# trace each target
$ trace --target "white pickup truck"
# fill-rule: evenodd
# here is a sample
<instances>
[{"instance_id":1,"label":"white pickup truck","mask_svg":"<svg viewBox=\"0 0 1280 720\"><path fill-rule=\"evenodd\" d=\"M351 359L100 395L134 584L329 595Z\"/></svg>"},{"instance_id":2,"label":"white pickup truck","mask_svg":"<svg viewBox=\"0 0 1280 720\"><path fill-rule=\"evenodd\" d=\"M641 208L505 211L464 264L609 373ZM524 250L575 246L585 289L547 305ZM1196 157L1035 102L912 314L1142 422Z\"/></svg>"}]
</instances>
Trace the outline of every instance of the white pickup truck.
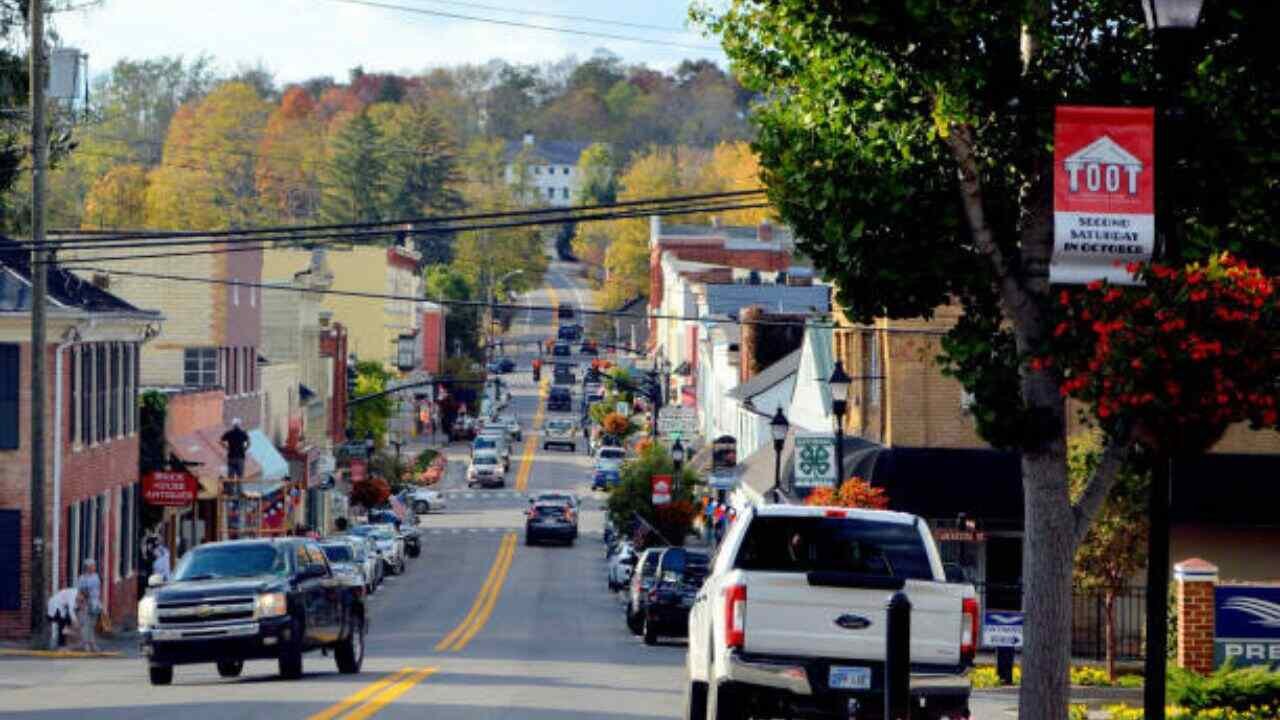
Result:
<instances>
[{"instance_id":1,"label":"white pickup truck","mask_svg":"<svg viewBox=\"0 0 1280 720\"><path fill-rule=\"evenodd\" d=\"M690 612L687 661L686 720L738 720L770 718L883 718L887 601L900 588L910 599L911 720L957 720L969 717L970 669L976 648L978 608L972 585L947 583L938 551L926 524L918 517L898 512L776 505L747 508L732 525L714 558L711 570Z\"/></svg>"}]
</instances>

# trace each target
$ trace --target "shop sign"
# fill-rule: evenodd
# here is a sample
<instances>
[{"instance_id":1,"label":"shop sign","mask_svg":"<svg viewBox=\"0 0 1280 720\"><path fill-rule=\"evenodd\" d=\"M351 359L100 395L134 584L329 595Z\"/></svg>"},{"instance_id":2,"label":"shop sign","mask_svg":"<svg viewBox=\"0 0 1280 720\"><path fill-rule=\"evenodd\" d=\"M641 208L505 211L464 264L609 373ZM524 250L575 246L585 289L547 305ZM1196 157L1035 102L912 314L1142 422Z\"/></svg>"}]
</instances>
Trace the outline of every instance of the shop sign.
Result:
<instances>
[{"instance_id":1,"label":"shop sign","mask_svg":"<svg viewBox=\"0 0 1280 720\"><path fill-rule=\"evenodd\" d=\"M836 484L835 441L834 435L819 433L796 433L795 438L795 448L793 460L793 485L797 488L832 487Z\"/></svg>"},{"instance_id":2,"label":"shop sign","mask_svg":"<svg viewBox=\"0 0 1280 720\"><path fill-rule=\"evenodd\" d=\"M730 472L737 466L737 442L736 437L725 435L714 439L712 446L712 472Z\"/></svg>"},{"instance_id":3,"label":"shop sign","mask_svg":"<svg viewBox=\"0 0 1280 720\"><path fill-rule=\"evenodd\" d=\"M1021 648L1023 643L1024 613L1016 611L988 610L983 613L982 644L987 647L1004 647Z\"/></svg>"},{"instance_id":4,"label":"shop sign","mask_svg":"<svg viewBox=\"0 0 1280 720\"><path fill-rule=\"evenodd\" d=\"M672 476L668 475L651 475L652 491L652 503L655 507L669 504L671 502Z\"/></svg>"},{"instance_id":5,"label":"shop sign","mask_svg":"<svg viewBox=\"0 0 1280 720\"><path fill-rule=\"evenodd\" d=\"M1219 668L1229 662L1238 667L1255 665L1280 667L1280 586L1236 586L1220 585L1215 588L1214 650L1214 667Z\"/></svg>"},{"instance_id":6,"label":"shop sign","mask_svg":"<svg viewBox=\"0 0 1280 720\"><path fill-rule=\"evenodd\" d=\"M155 506L186 506L195 502L198 490L198 482L195 476L185 471L153 471L144 475L142 479L143 498L146 503Z\"/></svg>"},{"instance_id":7,"label":"shop sign","mask_svg":"<svg viewBox=\"0 0 1280 720\"><path fill-rule=\"evenodd\" d=\"M1118 284L1135 284L1135 280L1125 264L1149 261L1153 255L1155 239L1154 202L1154 112L1152 108L1057 106L1055 115L1054 144L1054 246L1050 267L1050 282L1066 284L1085 284L1099 279Z\"/></svg>"}]
</instances>

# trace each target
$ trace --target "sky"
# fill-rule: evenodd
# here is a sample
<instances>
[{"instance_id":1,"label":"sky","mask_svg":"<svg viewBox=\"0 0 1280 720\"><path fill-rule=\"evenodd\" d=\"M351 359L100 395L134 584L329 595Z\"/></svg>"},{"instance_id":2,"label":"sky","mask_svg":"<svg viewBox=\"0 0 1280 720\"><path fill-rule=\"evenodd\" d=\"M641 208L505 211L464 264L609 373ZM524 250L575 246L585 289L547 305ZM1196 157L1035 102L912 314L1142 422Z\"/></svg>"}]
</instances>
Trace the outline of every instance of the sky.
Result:
<instances>
[{"instance_id":1,"label":"sky","mask_svg":"<svg viewBox=\"0 0 1280 720\"><path fill-rule=\"evenodd\" d=\"M687 29L688 0L632 0L611 3L598 0L373 0L369 2L571 29L660 40L710 49L680 48L582 36L418 14L338 0L103 0L94 8L57 13L49 23L65 44L89 54L90 74L96 76L121 59L142 59L166 55L212 55L220 71L231 72L242 66L265 65L281 85L327 74L342 82L351 67L363 66L366 72L417 72L429 67L484 62L498 57L514 63L551 63L572 54L584 60L602 46L621 56L626 63L641 62L666 70L688 57L709 58L724 64L725 58L714 40ZM575 16L671 28L669 32L540 16L536 12ZM476 8L476 4L511 9L506 11Z\"/></svg>"}]
</instances>

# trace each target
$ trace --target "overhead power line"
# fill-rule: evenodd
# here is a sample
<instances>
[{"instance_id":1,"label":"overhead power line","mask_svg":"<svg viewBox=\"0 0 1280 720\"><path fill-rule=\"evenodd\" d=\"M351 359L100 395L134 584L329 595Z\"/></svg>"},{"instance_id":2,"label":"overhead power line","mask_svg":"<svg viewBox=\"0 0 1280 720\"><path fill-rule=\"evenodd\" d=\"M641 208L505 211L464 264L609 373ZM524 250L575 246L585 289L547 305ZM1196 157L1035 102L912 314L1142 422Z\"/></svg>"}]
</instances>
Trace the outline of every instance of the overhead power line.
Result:
<instances>
[{"instance_id":1,"label":"overhead power line","mask_svg":"<svg viewBox=\"0 0 1280 720\"><path fill-rule=\"evenodd\" d=\"M448 307L453 306L517 311L556 312L559 306L490 302L479 300L457 300L385 293L343 290L324 290L266 283L115 269L73 263L63 267L68 270L168 281L243 287L310 294L410 302L429 302ZM833 328L838 326L829 320L818 322L806 320L767 319L747 320L728 318L712 318L670 314L653 314L639 315L615 311L576 308L577 312L585 315L634 319L657 319L735 325L782 326L803 326ZM829 312L815 309L812 314L826 316Z\"/></svg>"},{"instance_id":2,"label":"overhead power line","mask_svg":"<svg viewBox=\"0 0 1280 720\"><path fill-rule=\"evenodd\" d=\"M670 33L687 34L689 29L655 25L612 19L597 18L582 16L550 13L524 8L506 8L498 6L455 0L419 0L434 4L500 12L511 14L559 19L600 24Z\"/></svg>"},{"instance_id":3,"label":"overhead power line","mask_svg":"<svg viewBox=\"0 0 1280 720\"><path fill-rule=\"evenodd\" d=\"M577 221L576 213L599 210L614 211L618 209L654 206L655 209L701 201L744 199L764 194L764 189L744 190L633 199L612 203L497 211L430 217L405 218L393 220L312 225L292 225L213 231L140 231L107 235L74 231L67 231L68 238L49 242L50 249L59 250L76 248L135 247L139 244L125 241L150 240L168 240L144 245L150 246L190 244L183 239L194 239L196 244L261 240L263 235L283 235L290 239L302 238L313 232L378 229L382 235L402 230L418 233L452 231L439 228L449 223L482 220L496 220L514 217L553 217L542 224L573 222ZM18 244L24 249L35 249L31 242Z\"/></svg>"},{"instance_id":4,"label":"overhead power line","mask_svg":"<svg viewBox=\"0 0 1280 720\"><path fill-rule=\"evenodd\" d=\"M704 45L696 45L656 39L568 28L564 28L517 21L468 15L368 0L330 0L330 1L442 18L484 23L596 38L710 52L720 52L720 47Z\"/></svg>"}]
</instances>

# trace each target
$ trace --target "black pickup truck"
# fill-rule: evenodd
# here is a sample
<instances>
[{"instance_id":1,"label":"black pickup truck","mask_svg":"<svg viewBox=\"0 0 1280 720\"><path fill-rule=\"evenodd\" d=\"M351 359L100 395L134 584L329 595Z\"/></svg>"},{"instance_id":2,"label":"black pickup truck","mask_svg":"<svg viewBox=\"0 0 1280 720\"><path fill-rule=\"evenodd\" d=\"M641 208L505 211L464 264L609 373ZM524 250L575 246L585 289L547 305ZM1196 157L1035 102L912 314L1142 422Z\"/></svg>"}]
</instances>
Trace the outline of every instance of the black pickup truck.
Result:
<instances>
[{"instance_id":1,"label":"black pickup truck","mask_svg":"<svg viewBox=\"0 0 1280 720\"><path fill-rule=\"evenodd\" d=\"M317 542L300 537L211 543L194 548L181 559L171 582L161 584L159 576L151 576L149 593L138 603L138 621L141 649L147 661L151 685L170 685L175 664L215 663L221 677L238 677L246 659L277 659L281 676L290 679L302 677L302 653L316 649L332 650L340 673L359 673L364 658L366 626L364 591L359 582L334 574Z\"/></svg>"}]
</instances>

